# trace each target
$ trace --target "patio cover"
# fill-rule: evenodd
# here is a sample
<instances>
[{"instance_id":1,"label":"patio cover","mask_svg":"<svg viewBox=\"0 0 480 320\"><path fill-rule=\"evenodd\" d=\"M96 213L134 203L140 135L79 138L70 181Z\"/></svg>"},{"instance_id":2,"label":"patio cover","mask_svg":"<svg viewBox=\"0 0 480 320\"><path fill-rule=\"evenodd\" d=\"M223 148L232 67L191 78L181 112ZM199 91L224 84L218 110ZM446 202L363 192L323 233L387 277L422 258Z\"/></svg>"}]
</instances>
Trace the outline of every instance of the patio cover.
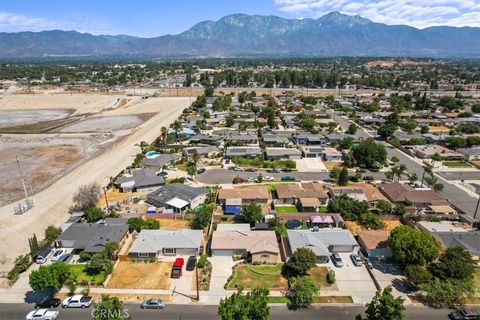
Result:
<instances>
[{"instance_id":1,"label":"patio cover","mask_svg":"<svg viewBox=\"0 0 480 320\"><path fill-rule=\"evenodd\" d=\"M183 208L189 204L190 203L186 201L175 197L176 198L173 198L167 202L165 203L170 206L178 209L182 209Z\"/></svg>"},{"instance_id":2,"label":"patio cover","mask_svg":"<svg viewBox=\"0 0 480 320\"><path fill-rule=\"evenodd\" d=\"M311 223L334 223L334 222L333 218L329 215L314 215L316 216L311 216L310 219Z\"/></svg>"}]
</instances>

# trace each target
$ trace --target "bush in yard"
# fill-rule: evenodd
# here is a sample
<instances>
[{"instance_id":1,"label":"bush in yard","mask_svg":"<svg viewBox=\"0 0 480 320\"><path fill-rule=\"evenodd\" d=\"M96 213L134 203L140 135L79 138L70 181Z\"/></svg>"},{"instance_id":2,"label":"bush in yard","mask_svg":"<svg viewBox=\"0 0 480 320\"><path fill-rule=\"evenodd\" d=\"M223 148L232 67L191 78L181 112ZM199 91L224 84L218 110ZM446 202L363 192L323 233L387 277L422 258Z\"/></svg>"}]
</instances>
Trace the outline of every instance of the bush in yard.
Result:
<instances>
[{"instance_id":1,"label":"bush in yard","mask_svg":"<svg viewBox=\"0 0 480 320\"><path fill-rule=\"evenodd\" d=\"M212 205L204 205L195 215L195 217L192 223L192 228L195 229L203 229L207 227L210 223L213 213L214 209Z\"/></svg>"},{"instance_id":2,"label":"bush in yard","mask_svg":"<svg viewBox=\"0 0 480 320\"><path fill-rule=\"evenodd\" d=\"M261 207L257 204L252 202L242 206L241 215L241 217L244 222L252 224L253 223L261 221L263 219L263 215Z\"/></svg>"},{"instance_id":3,"label":"bush in yard","mask_svg":"<svg viewBox=\"0 0 480 320\"><path fill-rule=\"evenodd\" d=\"M202 255L199 259L197 264L200 269L204 268L207 262L207 257L206 255Z\"/></svg>"},{"instance_id":4,"label":"bush in yard","mask_svg":"<svg viewBox=\"0 0 480 320\"><path fill-rule=\"evenodd\" d=\"M335 282L335 271L333 270L329 270L326 276L327 283L332 284Z\"/></svg>"},{"instance_id":5,"label":"bush in yard","mask_svg":"<svg viewBox=\"0 0 480 320\"><path fill-rule=\"evenodd\" d=\"M306 307L310 305L319 292L319 287L312 278L308 277L299 277L297 278L293 278L292 281L293 283L290 289L286 295L289 299L290 303L293 307Z\"/></svg>"},{"instance_id":6,"label":"bush in yard","mask_svg":"<svg viewBox=\"0 0 480 320\"><path fill-rule=\"evenodd\" d=\"M84 214L85 219L89 222L95 222L104 218L105 216L104 212L99 208L95 206L91 206L85 210L85 216Z\"/></svg>"},{"instance_id":7,"label":"bush in yard","mask_svg":"<svg viewBox=\"0 0 480 320\"><path fill-rule=\"evenodd\" d=\"M32 271L29 276L29 284L32 289L36 291L43 291L48 288L58 291L69 277L70 277L71 273L68 267L65 263L60 262L56 262L50 265L43 265L37 270Z\"/></svg>"},{"instance_id":8,"label":"bush in yard","mask_svg":"<svg viewBox=\"0 0 480 320\"><path fill-rule=\"evenodd\" d=\"M375 295L371 302L367 304L365 313L365 317L360 316L362 315L357 315L356 320L405 320L405 308L403 304L404 300L400 297L396 298L392 295L392 287L388 286L383 290L378 290Z\"/></svg>"},{"instance_id":9,"label":"bush in yard","mask_svg":"<svg viewBox=\"0 0 480 320\"><path fill-rule=\"evenodd\" d=\"M58 236L62 233L62 229L60 228L58 228L52 225L49 225L45 230L44 234L45 242L48 242L46 243L50 244L57 239Z\"/></svg>"},{"instance_id":10,"label":"bush in yard","mask_svg":"<svg viewBox=\"0 0 480 320\"><path fill-rule=\"evenodd\" d=\"M407 281L412 288L417 288L421 285L426 283L432 280L433 278L432 274L425 267L421 266L411 265L407 265L405 268L405 274Z\"/></svg>"},{"instance_id":11,"label":"bush in yard","mask_svg":"<svg viewBox=\"0 0 480 320\"><path fill-rule=\"evenodd\" d=\"M422 290L425 301L429 306L437 308L452 308L463 304L466 296L472 296L476 290L473 281L456 280L452 279L445 280L437 278L421 285L419 290Z\"/></svg>"},{"instance_id":12,"label":"bush in yard","mask_svg":"<svg viewBox=\"0 0 480 320\"><path fill-rule=\"evenodd\" d=\"M310 249L306 248L300 248L295 251L287 262L283 266L283 271L286 276L291 277L295 277L302 276L306 275L308 271L312 268L316 266L316 256L314 252Z\"/></svg>"},{"instance_id":13,"label":"bush in yard","mask_svg":"<svg viewBox=\"0 0 480 320\"><path fill-rule=\"evenodd\" d=\"M113 264L112 263L106 254L102 253L93 254L90 260L87 264L85 270L90 274L94 275L99 274L103 272L107 274L111 273L113 268Z\"/></svg>"},{"instance_id":14,"label":"bush in yard","mask_svg":"<svg viewBox=\"0 0 480 320\"><path fill-rule=\"evenodd\" d=\"M91 258L91 254L83 251L82 250L79 254L80 258L84 261L89 261Z\"/></svg>"}]
</instances>

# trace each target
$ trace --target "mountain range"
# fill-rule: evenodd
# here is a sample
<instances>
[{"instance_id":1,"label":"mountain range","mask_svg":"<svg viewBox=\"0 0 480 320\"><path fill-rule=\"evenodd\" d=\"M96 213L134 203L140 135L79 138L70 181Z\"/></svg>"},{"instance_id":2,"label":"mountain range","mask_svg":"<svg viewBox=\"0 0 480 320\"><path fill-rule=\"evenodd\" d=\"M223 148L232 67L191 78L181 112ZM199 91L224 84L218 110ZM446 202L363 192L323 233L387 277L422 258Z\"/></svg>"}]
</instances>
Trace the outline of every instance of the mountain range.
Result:
<instances>
[{"instance_id":1,"label":"mountain range","mask_svg":"<svg viewBox=\"0 0 480 320\"><path fill-rule=\"evenodd\" d=\"M378 23L361 17L332 12L317 19L288 19L275 16L268 16L237 14L226 16L217 21L206 21L198 23L188 30L176 35L167 35L150 38L143 38L124 35L95 35L73 31L56 30L37 32L0 33L0 57L5 58L66 56L140 56L163 57L206 57L275 56L402 56L425 57L480 57L480 28L439 26L420 29L405 25L390 25Z\"/></svg>"}]
</instances>

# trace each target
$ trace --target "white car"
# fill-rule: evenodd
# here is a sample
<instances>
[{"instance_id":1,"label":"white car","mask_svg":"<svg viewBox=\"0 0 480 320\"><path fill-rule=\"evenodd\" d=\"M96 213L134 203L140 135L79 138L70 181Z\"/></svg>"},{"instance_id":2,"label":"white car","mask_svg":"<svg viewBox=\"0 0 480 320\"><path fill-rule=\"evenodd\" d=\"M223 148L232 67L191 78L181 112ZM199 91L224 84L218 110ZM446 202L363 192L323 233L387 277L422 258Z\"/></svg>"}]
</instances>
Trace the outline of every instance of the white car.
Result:
<instances>
[{"instance_id":1,"label":"white car","mask_svg":"<svg viewBox=\"0 0 480 320\"><path fill-rule=\"evenodd\" d=\"M65 308L86 308L90 307L93 301L93 298L89 296L75 295L74 296L66 298L62 303L62 307Z\"/></svg>"},{"instance_id":2,"label":"white car","mask_svg":"<svg viewBox=\"0 0 480 320\"><path fill-rule=\"evenodd\" d=\"M274 181L274 177L270 176L264 176L263 179L263 181Z\"/></svg>"},{"instance_id":3,"label":"white car","mask_svg":"<svg viewBox=\"0 0 480 320\"><path fill-rule=\"evenodd\" d=\"M234 169L232 170L237 171L245 171L243 168L239 167L234 167Z\"/></svg>"},{"instance_id":4,"label":"white car","mask_svg":"<svg viewBox=\"0 0 480 320\"><path fill-rule=\"evenodd\" d=\"M37 310L32 311L26 315L26 320L54 320L58 319L59 313L59 311L55 310L42 309Z\"/></svg>"},{"instance_id":5,"label":"white car","mask_svg":"<svg viewBox=\"0 0 480 320\"><path fill-rule=\"evenodd\" d=\"M253 177L249 177L247 180L247 182L255 182L256 180L257 179Z\"/></svg>"},{"instance_id":6,"label":"white car","mask_svg":"<svg viewBox=\"0 0 480 320\"><path fill-rule=\"evenodd\" d=\"M51 257L51 261L58 261L59 258L66 253L66 250L62 249L59 249L55 251L54 252Z\"/></svg>"}]
</instances>

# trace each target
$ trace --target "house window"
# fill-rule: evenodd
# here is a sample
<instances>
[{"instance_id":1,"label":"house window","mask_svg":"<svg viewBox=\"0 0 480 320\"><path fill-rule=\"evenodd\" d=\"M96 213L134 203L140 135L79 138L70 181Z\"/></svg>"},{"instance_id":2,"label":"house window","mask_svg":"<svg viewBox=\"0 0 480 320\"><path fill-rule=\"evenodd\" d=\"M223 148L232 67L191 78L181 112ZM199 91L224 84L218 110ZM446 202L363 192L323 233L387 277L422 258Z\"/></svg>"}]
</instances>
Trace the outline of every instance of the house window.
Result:
<instances>
[{"instance_id":1,"label":"house window","mask_svg":"<svg viewBox=\"0 0 480 320\"><path fill-rule=\"evenodd\" d=\"M175 248L164 248L163 250L163 254L166 255L175 255L176 251Z\"/></svg>"},{"instance_id":2,"label":"house window","mask_svg":"<svg viewBox=\"0 0 480 320\"><path fill-rule=\"evenodd\" d=\"M265 258L268 259L269 258L269 254L263 254L262 253L261 258Z\"/></svg>"},{"instance_id":3,"label":"house window","mask_svg":"<svg viewBox=\"0 0 480 320\"><path fill-rule=\"evenodd\" d=\"M138 256L140 258L148 258L149 254L147 253L140 253L139 251Z\"/></svg>"},{"instance_id":4,"label":"house window","mask_svg":"<svg viewBox=\"0 0 480 320\"><path fill-rule=\"evenodd\" d=\"M242 256L245 252L245 250L243 249L237 249L233 250L233 255L240 256Z\"/></svg>"}]
</instances>

